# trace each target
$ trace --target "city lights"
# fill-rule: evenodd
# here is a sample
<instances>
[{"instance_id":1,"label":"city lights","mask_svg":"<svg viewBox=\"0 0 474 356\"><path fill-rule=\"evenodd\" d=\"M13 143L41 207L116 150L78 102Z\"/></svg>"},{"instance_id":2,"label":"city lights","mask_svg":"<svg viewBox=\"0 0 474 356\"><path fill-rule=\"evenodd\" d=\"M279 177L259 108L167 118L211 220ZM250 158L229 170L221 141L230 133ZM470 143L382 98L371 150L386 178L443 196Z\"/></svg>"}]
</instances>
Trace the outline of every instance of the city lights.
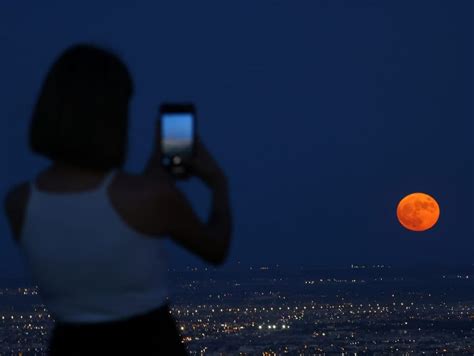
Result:
<instances>
[{"instance_id":1,"label":"city lights","mask_svg":"<svg viewBox=\"0 0 474 356\"><path fill-rule=\"evenodd\" d=\"M472 327L474 316L472 299L447 300L438 290L425 291L432 286L425 283L413 283L409 275L383 275L384 288L380 283L385 267L369 267L351 268L354 273L375 273L369 278L365 275L355 278L345 277L341 271L338 275L331 275L331 271L324 271L324 275L286 277L281 275L273 276L271 269L262 272L259 268L250 273L264 273L267 277L245 279L235 275L231 281L193 277L189 280L184 280L170 311L177 321L182 340L193 353L256 354L263 349L276 354L338 354L351 354L373 352L383 353L389 350L411 354L421 354L420 350L425 350L426 354L446 353L457 354L467 354L474 334ZM5 339L22 341L9 343L10 351L0 350L1 354L24 352L29 348L19 349L22 342L34 351L33 345L45 345L54 321L46 308L39 303L27 310L3 310L2 320ZM445 271L437 276L426 278L436 286L446 282L451 287L458 283L469 283L469 279L455 277L468 275L464 273L450 274ZM0 293L11 296L24 296L25 289L4 289ZM370 293L363 294L367 283L374 283ZM443 331L443 322L450 326L450 331ZM326 287L320 286L318 280L323 280ZM315 281L314 286L302 282ZM274 345L271 352L268 345ZM218 293L208 293L215 289ZM26 290L30 295L32 288Z\"/></svg>"}]
</instances>

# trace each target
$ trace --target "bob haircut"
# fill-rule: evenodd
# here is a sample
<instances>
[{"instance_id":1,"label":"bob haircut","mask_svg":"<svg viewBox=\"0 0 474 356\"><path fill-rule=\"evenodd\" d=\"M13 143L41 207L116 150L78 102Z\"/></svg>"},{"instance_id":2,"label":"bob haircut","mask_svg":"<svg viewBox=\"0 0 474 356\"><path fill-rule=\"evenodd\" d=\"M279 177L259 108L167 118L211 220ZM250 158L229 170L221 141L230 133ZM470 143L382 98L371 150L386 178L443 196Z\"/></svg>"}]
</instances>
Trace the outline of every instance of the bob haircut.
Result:
<instances>
[{"instance_id":1,"label":"bob haircut","mask_svg":"<svg viewBox=\"0 0 474 356\"><path fill-rule=\"evenodd\" d=\"M115 54L90 44L79 44L66 49L53 64L43 83L32 117L29 135L29 144L32 151L52 160L93 170L108 170L124 166L128 144L128 115L129 101L133 93L133 83L128 69Z\"/></svg>"}]
</instances>

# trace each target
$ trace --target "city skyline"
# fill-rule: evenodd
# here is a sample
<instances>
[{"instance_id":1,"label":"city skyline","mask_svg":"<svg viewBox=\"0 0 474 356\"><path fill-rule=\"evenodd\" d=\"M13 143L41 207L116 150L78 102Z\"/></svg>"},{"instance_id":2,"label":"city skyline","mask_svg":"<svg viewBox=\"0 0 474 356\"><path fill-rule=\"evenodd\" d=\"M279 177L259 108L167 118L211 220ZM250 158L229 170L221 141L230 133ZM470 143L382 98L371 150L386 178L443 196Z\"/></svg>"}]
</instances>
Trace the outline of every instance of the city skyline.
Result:
<instances>
[{"instance_id":1,"label":"city skyline","mask_svg":"<svg viewBox=\"0 0 474 356\"><path fill-rule=\"evenodd\" d=\"M233 354L249 355L266 352L269 356L283 352L323 352L344 354L358 352L414 352L418 354L474 352L473 335L474 307L473 294L474 265L466 270L428 270L421 274L394 268L383 268L379 265L372 269L347 268L343 271L336 270L288 273L280 273L278 268L255 269L244 274L238 272L226 274L219 270L201 274L190 271L183 273L171 273L173 290L171 312L176 319L184 342L191 354L217 355L221 352ZM55 321L41 301L38 288L5 288L0 286L0 324L4 341L0 347L0 352L43 351ZM320 278L327 272L326 278Z\"/></svg>"}]
</instances>

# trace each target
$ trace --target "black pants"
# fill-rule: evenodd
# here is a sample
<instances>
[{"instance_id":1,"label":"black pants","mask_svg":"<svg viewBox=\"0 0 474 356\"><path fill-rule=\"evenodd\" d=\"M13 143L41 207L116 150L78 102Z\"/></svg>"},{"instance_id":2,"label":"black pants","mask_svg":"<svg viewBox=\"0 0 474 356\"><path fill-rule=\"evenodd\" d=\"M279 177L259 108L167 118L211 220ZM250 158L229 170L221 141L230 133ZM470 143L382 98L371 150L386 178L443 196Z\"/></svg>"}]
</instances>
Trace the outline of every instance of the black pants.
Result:
<instances>
[{"instance_id":1,"label":"black pants","mask_svg":"<svg viewBox=\"0 0 474 356\"><path fill-rule=\"evenodd\" d=\"M181 341L181 336L177 328L176 321L170 313L169 305L165 304L149 313L118 321L89 324L76 324L56 322L51 335L48 354L52 356L63 355L163 355L188 355L185 345Z\"/></svg>"}]
</instances>

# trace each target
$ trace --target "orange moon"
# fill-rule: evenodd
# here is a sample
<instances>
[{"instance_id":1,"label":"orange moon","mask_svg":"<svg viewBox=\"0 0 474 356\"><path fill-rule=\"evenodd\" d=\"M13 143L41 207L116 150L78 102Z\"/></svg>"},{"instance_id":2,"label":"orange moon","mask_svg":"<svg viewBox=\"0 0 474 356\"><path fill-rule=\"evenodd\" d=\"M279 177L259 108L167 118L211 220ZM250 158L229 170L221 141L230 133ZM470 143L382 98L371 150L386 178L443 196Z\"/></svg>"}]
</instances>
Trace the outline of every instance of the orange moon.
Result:
<instances>
[{"instance_id":1,"label":"orange moon","mask_svg":"<svg viewBox=\"0 0 474 356\"><path fill-rule=\"evenodd\" d=\"M413 193L406 196L400 201L397 207L397 218L402 226L409 230L416 231L424 231L429 229L435 225L439 219L440 211L438 203L434 198L427 194L416 192L418 193Z\"/></svg>"}]
</instances>

